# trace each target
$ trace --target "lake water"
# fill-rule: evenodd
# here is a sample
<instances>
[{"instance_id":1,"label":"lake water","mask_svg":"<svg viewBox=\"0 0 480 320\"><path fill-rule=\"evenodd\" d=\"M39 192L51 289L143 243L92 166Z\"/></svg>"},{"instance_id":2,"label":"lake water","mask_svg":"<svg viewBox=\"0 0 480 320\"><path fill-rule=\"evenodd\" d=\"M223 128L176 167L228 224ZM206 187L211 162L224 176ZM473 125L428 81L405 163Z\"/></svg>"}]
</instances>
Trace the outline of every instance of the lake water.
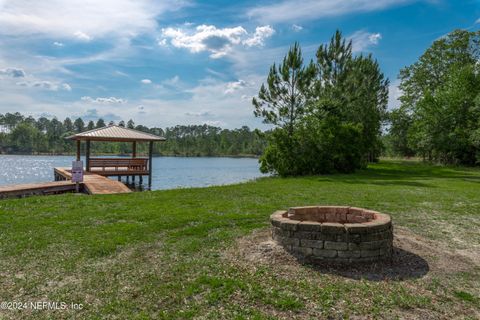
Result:
<instances>
[{"instance_id":1,"label":"lake water","mask_svg":"<svg viewBox=\"0 0 480 320\"><path fill-rule=\"evenodd\" d=\"M263 176L259 170L258 160L250 158L204 157L153 157L152 190L188 187L202 187L206 186L230 184L247 181ZM0 155L0 185L5 185L53 181L53 167L70 167L74 156L35 156L13 155ZM144 176L144 183L147 183L148 178Z\"/></svg>"}]
</instances>

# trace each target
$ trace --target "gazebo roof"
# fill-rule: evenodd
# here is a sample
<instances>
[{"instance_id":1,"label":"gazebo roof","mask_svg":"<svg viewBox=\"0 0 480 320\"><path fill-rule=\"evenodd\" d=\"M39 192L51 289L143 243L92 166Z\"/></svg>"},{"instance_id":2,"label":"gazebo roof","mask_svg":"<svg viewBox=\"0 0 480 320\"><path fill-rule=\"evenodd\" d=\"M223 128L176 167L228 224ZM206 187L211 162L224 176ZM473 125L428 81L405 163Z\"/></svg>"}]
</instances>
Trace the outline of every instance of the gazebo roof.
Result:
<instances>
[{"instance_id":1,"label":"gazebo roof","mask_svg":"<svg viewBox=\"0 0 480 320\"><path fill-rule=\"evenodd\" d=\"M67 137L67 139L76 140L104 141L117 142L123 142L146 141L165 141L166 139L162 137L140 131L114 125L110 125L105 127L91 130L80 133Z\"/></svg>"}]
</instances>

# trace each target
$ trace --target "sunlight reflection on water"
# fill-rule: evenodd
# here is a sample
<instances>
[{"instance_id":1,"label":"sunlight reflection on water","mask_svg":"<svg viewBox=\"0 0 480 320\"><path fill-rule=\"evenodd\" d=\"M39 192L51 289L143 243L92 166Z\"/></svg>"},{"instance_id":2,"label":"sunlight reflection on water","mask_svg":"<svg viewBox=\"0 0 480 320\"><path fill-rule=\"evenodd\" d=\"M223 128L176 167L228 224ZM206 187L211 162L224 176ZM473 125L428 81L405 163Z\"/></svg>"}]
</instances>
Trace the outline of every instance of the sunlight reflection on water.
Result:
<instances>
[{"instance_id":1,"label":"sunlight reflection on water","mask_svg":"<svg viewBox=\"0 0 480 320\"><path fill-rule=\"evenodd\" d=\"M176 157L153 157L153 166L152 189L169 189L183 187L198 187L229 184L247 181L263 176L260 172L257 159L248 158L200 157L196 158ZM0 155L0 185L4 185L53 181L53 167L70 167L74 156L35 156L13 155ZM147 180L145 176L144 183Z\"/></svg>"}]
</instances>

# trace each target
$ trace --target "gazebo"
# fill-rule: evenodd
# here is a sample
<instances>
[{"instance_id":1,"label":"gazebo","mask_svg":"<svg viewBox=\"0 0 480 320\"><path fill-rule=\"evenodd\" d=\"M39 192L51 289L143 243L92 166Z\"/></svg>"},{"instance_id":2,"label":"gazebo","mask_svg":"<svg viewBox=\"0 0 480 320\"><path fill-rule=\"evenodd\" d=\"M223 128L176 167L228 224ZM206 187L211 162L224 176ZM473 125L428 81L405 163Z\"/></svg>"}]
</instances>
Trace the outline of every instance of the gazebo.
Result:
<instances>
[{"instance_id":1,"label":"gazebo","mask_svg":"<svg viewBox=\"0 0 480 320\"><path fill-rule=\"evenodd\" d=\"M81 158L81 141L86 141L85 154L85 169L87 173L92 173L104 176L117 176L119 180L124 176L128 177L132 176L132 181L138 175L142 184L142 177L148 175L148 186L151 190L152 178L152 163L153 143L157 141L165 141L165 138L151 134L115 125L108 126L87 131L67 137L67 139L76 140L76 158L79 162ZM90 158L90 151L91 141L118 142L132 142L132 154L131 158ZM148 158L137 158L137 142L149 142L149 147Z\"/></svg>"}]
</instances>

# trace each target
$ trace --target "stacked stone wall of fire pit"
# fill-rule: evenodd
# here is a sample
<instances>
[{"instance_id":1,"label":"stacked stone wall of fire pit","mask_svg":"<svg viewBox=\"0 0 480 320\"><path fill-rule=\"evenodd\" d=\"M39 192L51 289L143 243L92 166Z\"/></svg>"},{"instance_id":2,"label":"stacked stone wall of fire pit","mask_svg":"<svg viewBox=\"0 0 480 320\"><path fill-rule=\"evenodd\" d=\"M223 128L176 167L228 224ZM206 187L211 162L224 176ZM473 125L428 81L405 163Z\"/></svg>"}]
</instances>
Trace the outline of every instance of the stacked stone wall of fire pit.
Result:
<instances>
[{"instance_id":1,"label":"stacked stone wall of fire pit","mask_svg":"<svg viewBox=\"0 0 480 320\"><path fill-rule=\"evenodd\" d=\"M288 251L305 261L311 263L324 263L347 264L373 262L390 258L392 253L393 243L393 229L390 216L374 211L355 207L335 206L314 206L312 207L299 207L291 208L287 211L278 211L271 215L272 237Z\"/></svg>"}]
</instances>

